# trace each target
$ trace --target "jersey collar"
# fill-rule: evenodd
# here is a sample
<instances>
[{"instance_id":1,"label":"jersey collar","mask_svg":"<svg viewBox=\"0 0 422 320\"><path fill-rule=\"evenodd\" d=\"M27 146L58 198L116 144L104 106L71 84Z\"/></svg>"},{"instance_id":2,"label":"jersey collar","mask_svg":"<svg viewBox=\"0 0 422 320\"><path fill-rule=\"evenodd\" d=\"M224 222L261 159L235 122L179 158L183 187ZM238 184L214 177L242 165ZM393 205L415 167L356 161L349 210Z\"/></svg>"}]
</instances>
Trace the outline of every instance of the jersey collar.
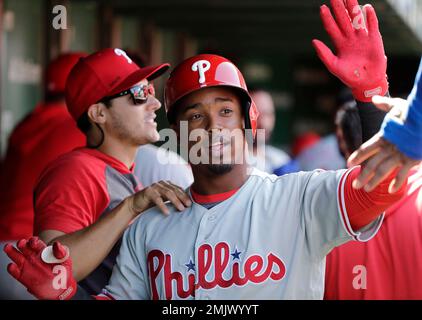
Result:
<instances>
[{"instance_id":1,"label":"jersey collar","mask_svg":"<svg viewBox=\"0 0 422 320\"><path fill-rule=\"evenodd\" d=\"M190 188L190 191L193 199L196 203L201 204L205 204L221 202L226 200L236 193L239 189L239 188L231 190L226 192L215 194L208 195L204 195L197 193L192 189L194 188Z\"/></svg>"},{"instance_id":2,"label":"jersey collar","mask_svg":"<svg viewBox=\"0 0 422 320\"><path fill-rule=\"evenodd\" d=\"M81 150L82 151L93 156L102 160L113 168L119 172L123 174L131 174L134 172L135 164L133 163L130 168L126 168L128 167L122 162L115 158L95 149L87 148L86 147Z\"/></svg>"}]
</instances>

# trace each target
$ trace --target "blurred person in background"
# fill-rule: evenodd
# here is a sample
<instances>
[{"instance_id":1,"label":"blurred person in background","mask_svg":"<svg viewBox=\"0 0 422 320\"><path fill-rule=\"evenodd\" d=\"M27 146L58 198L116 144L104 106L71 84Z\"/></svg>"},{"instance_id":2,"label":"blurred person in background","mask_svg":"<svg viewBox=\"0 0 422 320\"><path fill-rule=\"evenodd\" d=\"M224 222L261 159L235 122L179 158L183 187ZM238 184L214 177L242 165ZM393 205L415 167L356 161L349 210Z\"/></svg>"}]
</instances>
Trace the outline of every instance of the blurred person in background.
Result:
<instances>
[{"instance_id":1,"label":"blurred person in background","mask_svg":"<svg viewBox=\"0 0 422 320\"><path fill-rule=\"evenodd\" d=\"M250 155L253 165L260 170L272 174L278 169L284 166L290 162L290 156L282 150L269 144L275 125L276 120L274 102L270 93L262 89L254 89L250 91L250 93L252 99L256 105L259 112L259 116L257 122L257 128L265 131L265 146L260 146L255 142L253 146L253 155Z\"/></svg>"},{"instance_id":2,"label":"blurred person in background","mask_svg":"<svg viewBox=\"0 0 422 320\"><path fill-rule=\"evenodd\" d=\"M293 154L296 155L295 159L301 171L311 171L316 169L335 170L345 167L345 162L339 151L336 137L334 133L321 137L317 134L313 132L306 132L294 140L292 150L294 150Z\"/></svg>"},{"instance_id":3,"label":"blurred person in background","mask_svg":"<svg viewBox=\"0 0 422 320\"><path fill-rule=\"evenodd\" d=\"M22 238L27 238L33 235L34 212L33 207L33 191L37 178L48 163L65 153L85 144L85 137L79 130L67 110L64 98L65 83L71 69L84 54L80 53L67 53L59 56L50 63L46 69L44 87L45 100L36 106L34 110L19 123L11 134L0 177L0 242L13 242ZM0 255L0 298L17 299L32 299L23 286L15 281L4 269L10 261L1 250Z\"/></svg>"},{"instance_id":4,"label":"blurred person in background","mask_svg":"<svg viewBox=\"0 0 422 320\"><path fill-rule=\"evenodd\" d=\"M346 159L357 149L359 148L362 143L362 132L360 116L354 100L352 100L342 105L338 110L335 117L336 135L340 152L342 156Z\"/></svg>"},{"instance_id":5,"label":"blurred person in background","mask_svg":"<svg viewBox=\"0 0 422 320\"><path fill-rule=\"evenodd\" d=\"M311 147L320 141L321 138L320 135L313 131L307 131L297 136L294 140L291 147L292 151L292 156L294 157L298 157L302 152Z\"/></svg>"},{"instance_id":6,"label":"blurred person in background","mask_svg":"<svg viewBox=\"0 0 422 320\"><path fill-rule=\"evenodd\" d=\"M79 130L67 110L64 98L65 83L71 69L84 54L80 53L69 53L60 55L48 65L45 77L45 100L37 105L34 110L19 123L10 136L6 155L3 165L2 174L0 178L0 241L12 240L29 237L33 234L33 188L38 177L47 164L61 155L85 144L85 137Z\"/></svg>"}]
</instances>

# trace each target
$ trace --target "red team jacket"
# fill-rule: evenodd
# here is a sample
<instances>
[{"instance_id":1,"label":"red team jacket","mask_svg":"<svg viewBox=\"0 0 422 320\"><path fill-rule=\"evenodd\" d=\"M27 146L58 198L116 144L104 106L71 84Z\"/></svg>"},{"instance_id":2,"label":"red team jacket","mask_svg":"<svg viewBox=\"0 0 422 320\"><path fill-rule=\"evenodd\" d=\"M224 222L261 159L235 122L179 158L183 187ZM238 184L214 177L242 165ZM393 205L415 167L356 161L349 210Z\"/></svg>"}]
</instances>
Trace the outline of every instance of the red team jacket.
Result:
<instances>
[{"instance_id":1,"label":"red team jacket","mask_svg":"<svg viewBox=\"0 0 422 320\"><path fill-rule=\"evenodd\" d=\"M2 168L0 178L0 241L13 240L30 237L33 233L33 188L38 177L47 164L61 155L85 144L85 137L79 130L68 112L64 103L51 103L47 104L39 104L32 113L23 120L13 132L9 140L9 147Z\"/></svg>"}]
</instances>

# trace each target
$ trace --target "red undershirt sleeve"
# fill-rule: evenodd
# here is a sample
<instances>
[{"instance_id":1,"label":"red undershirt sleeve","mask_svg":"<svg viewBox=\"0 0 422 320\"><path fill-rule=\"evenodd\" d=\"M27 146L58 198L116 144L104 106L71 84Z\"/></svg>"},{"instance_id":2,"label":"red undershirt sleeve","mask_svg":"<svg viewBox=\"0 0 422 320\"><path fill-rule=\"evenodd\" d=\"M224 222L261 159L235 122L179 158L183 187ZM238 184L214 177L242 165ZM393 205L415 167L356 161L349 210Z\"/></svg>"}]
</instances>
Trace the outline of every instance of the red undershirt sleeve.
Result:
<instances>
[{"instance_id":1,"label":"red undershirt sleeve","mask_svg":"<svg viewBox=\"0 0 422 320\"><path fill-rule=\"evenodd\" d=\"M395 175L395 172L377 186L373 191L369 192L364 191L364 189L355 189L352 187L352 183L360 173L360 167L353 168L350 173L346 178L344 189L344 203L347 215L351 226L354 231L358 230L369 224L373 221L383 212L389 207L400 199L404 194L406 190L406 183L396 192L392 194L388 193L388 188Z\"/></svg>"}]
</instances>

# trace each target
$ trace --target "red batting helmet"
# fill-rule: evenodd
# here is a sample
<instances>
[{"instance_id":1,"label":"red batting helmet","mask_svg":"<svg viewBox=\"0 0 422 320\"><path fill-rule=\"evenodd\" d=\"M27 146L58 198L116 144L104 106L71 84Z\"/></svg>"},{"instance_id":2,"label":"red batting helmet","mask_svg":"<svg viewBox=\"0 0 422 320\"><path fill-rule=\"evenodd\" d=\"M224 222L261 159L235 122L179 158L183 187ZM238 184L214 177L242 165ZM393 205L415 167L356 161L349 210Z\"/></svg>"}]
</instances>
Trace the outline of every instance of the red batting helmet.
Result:
<instances>
[{"instance_id":1,"label":"red batting helmet","mask_svg":"<svg viewBox=\"0 0 422 320\"><path fill-rule=\"evenodd\" d=\"M171 73L169 78L166 83L164 94L165 109L170 123L174 123L174 108L177 102L184 97L191 93L206 87L217 87L221 86L233 88L239 93L244 105L245 115L245 124L247 129L251 129L254 137L256 134L258 111L248 92L244 78L239 70L232 62L225 58L217 55L209 54L202 54L187 59L178 65Z\"/></svg>"}]
</instances>

